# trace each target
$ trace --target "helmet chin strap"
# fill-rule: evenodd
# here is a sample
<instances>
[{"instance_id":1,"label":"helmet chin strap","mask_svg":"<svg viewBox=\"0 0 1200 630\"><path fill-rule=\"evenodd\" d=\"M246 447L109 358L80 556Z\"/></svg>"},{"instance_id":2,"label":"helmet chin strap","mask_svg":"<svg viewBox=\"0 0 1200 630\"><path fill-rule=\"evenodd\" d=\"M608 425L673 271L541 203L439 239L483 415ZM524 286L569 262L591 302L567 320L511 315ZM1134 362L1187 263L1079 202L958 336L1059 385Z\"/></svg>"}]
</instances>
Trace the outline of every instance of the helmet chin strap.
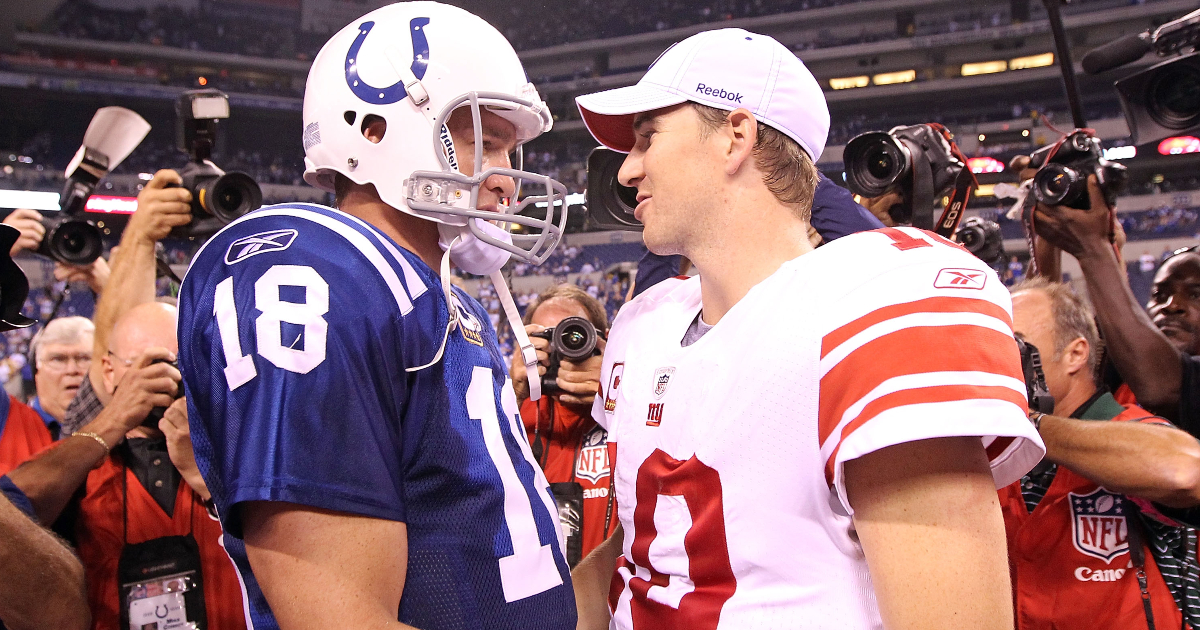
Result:
<instances>
[{"instance_id":1,"label":"helmet chin strap","mask_svg":"<svg viewBox=\"0 0 1200 630\"><path fill-rule=\"evenodd\" d=\"M537 369L538 363L535 350L526 332L520 316L506 283L500 271L495 271L489 276L497 292L511 328L521 350L522 358L527 372L530 400L537 401L541 398L540 376Z\"/></svg>"},{"instance_id":2,"label":"helmet chin strap","mask_svg":"<svg viewBox=\"0 0 1200 630\"><path fill-rule=\"evenodd\" d=\"M538 364L536 352L526 332L519 313L501 271L497 270L491 273L489 277L497 291L498 296L505 312L506 317L521 350L521 356L527 372L530 400L538 401L541 396L540 376L537 369ZM458 326L458 310L453 306L450 279L450 258L452 249L460 242L461 236L454 238L443 254L440 265L440 273L441 285L449 313L447 325L439 348L432 360L421 366L406 368L406 372L415 372L433 366L441 360L448 340L449 333Z\"/></svg>"}]
</instances>

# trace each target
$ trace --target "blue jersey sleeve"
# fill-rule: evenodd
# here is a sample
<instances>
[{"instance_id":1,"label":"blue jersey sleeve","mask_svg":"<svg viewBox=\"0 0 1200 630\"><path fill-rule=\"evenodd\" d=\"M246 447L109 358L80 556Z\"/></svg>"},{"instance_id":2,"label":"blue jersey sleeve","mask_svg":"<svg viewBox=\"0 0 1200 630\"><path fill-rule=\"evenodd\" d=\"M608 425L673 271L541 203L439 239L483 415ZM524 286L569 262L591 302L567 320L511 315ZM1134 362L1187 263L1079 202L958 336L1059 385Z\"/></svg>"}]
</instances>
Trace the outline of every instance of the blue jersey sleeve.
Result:
<instances>
[{"instance_id":1,"label":"blue jersey sleeve","mask_svg":"<svg viewBox=\"0 0 1200 630\"><path fill-rule=\"evenodd\" d=\"M180 357L196 459L228 531L241 537L238 505L247 501L281 501L401 522L406 518L401 456L404 439L400 419L409 400L405 367L429 361L441 340L435 324L409 321L424 317L413 302L428 290L426 279L370 229L334 211L314 206L259 210L215 236L196 257L180 291Z\"/></svg>"}]
</instances>

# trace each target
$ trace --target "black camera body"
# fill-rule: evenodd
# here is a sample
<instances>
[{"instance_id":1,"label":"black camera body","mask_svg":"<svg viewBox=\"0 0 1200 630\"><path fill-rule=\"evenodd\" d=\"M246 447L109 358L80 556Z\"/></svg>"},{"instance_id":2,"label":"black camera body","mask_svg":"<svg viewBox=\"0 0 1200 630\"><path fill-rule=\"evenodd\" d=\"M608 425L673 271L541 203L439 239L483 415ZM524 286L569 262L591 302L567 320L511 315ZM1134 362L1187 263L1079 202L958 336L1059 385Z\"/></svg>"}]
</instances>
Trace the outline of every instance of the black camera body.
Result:
<instances>
[{"instance_id":1,"label":"black camera body","mask_svg":"<svg viewBox=\"0 0 1200 630\"><path fill-rule=\"evenodd\" d=\"M999 224L994 221L986 220L979 217L969 217L963 221L956 233L956 240L974 255L995 270L999 270L1005 264L1003 239Z\"/></svg>"},{"instance_id":2,"label":"black camera body","mask_svg":"<svg viewBox=\"0 0 1200 630\"><path fill-rule=\"evenodd\" d=\"M1015 337L1021 357L1021 362L1027 393L1029 411L1049 414L1053 412L1055 401L1047 387L1039 351L1034 345L1026 341L1018 332Z\"/></svg>"},{"instance_id":3,"label":"black camera body","mask_svg":"<svg viewBox=\"0 0 1200 630\"><path fill-rule=\"evenodd\" d=\"M141 426L153 428L158 428L159 423L166 411L167 407L154 407L142 422ZM178 383L176 392L173 397L176 401L184 395L184 391L182 383ZM152 361L151 365L159 363L166 363L178 369L178 361L168 361L164 359Z\"/></svg>"},{"instance_id":4,"label":"black camera body","mask_svg":"<svg viewBox=\"0 0 1200 630\"><path fill-rule=\"evenodd\" d=\"M598 353L597 348L598 333L594 326L587 318L572 316L563 319L555 326L530 335L546 339L550 342L548 371L542 376L541 390L544 395L562 393L556 382L561 362L564 358L576 363Z\"/></svg>"},{"instance_id":5,"label":"black camera body","mask_svg":"<svg viewBox=\"0 0 1200 630\"><path fill-rule=\"evenodd\" d=\"M643 225L635 216L637 190L619 184L618 173L625 159L625 154L599 146L590 153L587 162L587 186L585 192L585 203L587 220L590 228L614 230L639 231L643 230Z\"/></svg>"},{"instance_id":6,"label":"black camera body","mask_svg":"<svg viewBox=\"0 0 1200 630\"><path fill-rule=\"evenodd\" d=\"M222 92L215 89L185 91L176 101L177 145L179 150L189 155L189 164L178 171L183 182L179 185L192 193L191 207L193 219L189 224L172 230L171 236L178 238L209 236L237 218L262 205L262 189L249 175L239 172L226 172L215 165L210 158L216 142L218 121L229 117L228 97Z\"/></svg>"},{"instance_id":7,"label":"black camera body","mask_svg":"<svg viewBox=\"0 0 1200 630\"><path fill-rule=\"evenodd\" d=\"M46 231L36 253L70 265L88 266L99 257L103 250L103 239L100 229L89 219L84 216L86 203L100 179L106 175L109 169L109 157L99 151L85 146L81 147L68 169L69 175L60 196L60 212L55 216L43 217L42 223Z\"/></svg>"},{"instance_id":8,"label":"black camera body","mask_svg":"<svg viewBox=\"0 0 1200 630\"><path fill-rule=\"evenodd\" d=\"M956 156L940 125L919 124L910 126L897 126L887 132L868 132L851 139L845 147L843 157L846 169L847 187L854 193L867 198L879 197L889 192L900 191L904 200L887 211L897 224L908 224L925 229L933 230L932 204L954 185L959 174L966 165ZM915 212L913 208L920 208L921 212Z\"/></svg>"},{"instance_id":9,"label":"black camera body","mask_svg":"<svg viewBox=\"0 0 1200 630\"><path fill-rule=\"evenodd\" d=\"M1033 179L1033 191L1038 201L1049 206L1064 206L1086 210L1091 208L1087 188L1088 175L1095 174L1109 208L1115 206L1117 196L1122 192L1127 182L1127 172L1125 166L1104 159L1100 141L1090 131L1077 129L1058 142L1031 153L1029 167L1038 169Z\"/></svg>"}]
</instances>

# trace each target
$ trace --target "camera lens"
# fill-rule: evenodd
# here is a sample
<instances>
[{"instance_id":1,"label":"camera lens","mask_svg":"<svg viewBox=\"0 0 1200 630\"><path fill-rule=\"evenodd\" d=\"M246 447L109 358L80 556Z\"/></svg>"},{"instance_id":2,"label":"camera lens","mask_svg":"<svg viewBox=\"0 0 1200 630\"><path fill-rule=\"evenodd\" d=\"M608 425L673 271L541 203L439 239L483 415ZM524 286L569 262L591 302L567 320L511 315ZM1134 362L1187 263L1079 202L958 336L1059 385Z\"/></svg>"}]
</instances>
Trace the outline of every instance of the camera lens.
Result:
<instances>
[{"instance_id":1,"label":"camera lens","mask_svg":"<svg viewBox=\"0 0 1200 630\"><path fill-rule=\"evenodd\" d=\"M69 219L58 224L48 236L49 242L48 248L51 255L56 259L67 264L80 265L88 265L95 261L100 255L103 247L101 234L97 228L87 220L79 219Z\"/></svg>"},{"instance_id":2,"label":"camera lens","mask_svg":"<svg viewBox=\"0 0 1200 630\"><path fill-rule=\"evenodd\" d=\"M565 358L576 361L592 355L597 343L597 333L590 321L581 317L570 317L562 320L555 328L555 350Z\"/></svg>"},{"instance_id":3,"label":"camera lens","mask_svg":"<svg viewBox=\"0 0 1200 630\"><path fill-rule=\"evenodd\" d=\"M1193 66L1184 64L1176 64L1165 67L1151 79L1147 94L1148 110L1154 120L1165 127L1173 129L1184 129L1200 123L1200 70Z\"/></svg>"},{"instance_id":4,"label":"camera lens","mask_svg":"<svg viewBox=\"0 0 1200 630\"><path fill-rule=\"evenodd\" d=\"M635 222L634 211L638 203L636 199L637 193L637 188L624 186L614 183L613 187L617 198L620 202L624 211L628 215L628 219Z\"/></svg>"},{"instance_id":5,"label":"camera lens","mask_svg":"<svg viewBox=\"0 0 1200 630\"><path fill-rule=\"evenodd\" d=\"M877 179L887 179L894 174L894 162L893 157L888 150L887 144L879 147L866 157L866 167L871 176Z\"/></svg>"},{"instance_id":6,"label":"camera lens","mask_svg":"<svg viewBox=\"0 0 1200 630\"><path fill-rule=\"evenodd\" d=\"M1038 201L1051 206L1066 205L1070 206L1076 204L1081 198L1086 199L1086 178L1077 171L1064 165L1051 163L1039 170L1034 178L1034 191Z\"/></svg>"},{"instance_id":7,"label":"camera lens","mask_svg":"<svg viewBox=\"0 0 1200 630\"><path fill-rule=\"evenodd\" d=\"M229 172L205 183L199 192L198 198L203 208L210 214L227 223L259 207L262 202L262 193L257 183L246 174L238 172Z\"/></svg>"},{"instance_id":8,"label":"camera lens","mask_svg":"<svg viewBox=\"0 0 1200 630\"><path fill-rule=\"evenodd\" d=\"M844 153L846 168L847 185L851 191L864 197L878 197L893 187L911 168L909 158L894 138L887 133L877 132L869 132L856 137L847 144Z\"/></svg>"}]
</instances>

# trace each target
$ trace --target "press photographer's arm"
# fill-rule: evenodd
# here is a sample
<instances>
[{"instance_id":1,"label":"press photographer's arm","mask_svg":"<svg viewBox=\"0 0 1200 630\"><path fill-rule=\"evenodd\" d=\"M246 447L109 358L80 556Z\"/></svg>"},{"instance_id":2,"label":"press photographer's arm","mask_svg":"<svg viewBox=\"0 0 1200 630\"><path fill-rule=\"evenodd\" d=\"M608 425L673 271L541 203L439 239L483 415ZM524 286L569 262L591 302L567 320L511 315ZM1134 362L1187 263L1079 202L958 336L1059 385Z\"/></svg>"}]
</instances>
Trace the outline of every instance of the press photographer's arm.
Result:
<instances>
[{"instance_id":1,"label":"press photographer's arm","mask_svg":"<svg viewBox=\"0 0 1200 630\"><path fill-rule=\"evenodd\" d=\"M1089 294L1112 361L1143 407L1172 421L1195 435L1198 428L1194 419L1180 417L1179 408L1182 379L1181 353L1155 325L1134 296L1127 281L1124 267L1111 239L1113 227L1108 207L1095 176L1088 177L1088 193L1092 209L1084 210L1061 206L1038 205L1034 224L1037 235L1075 257L1080 264Z\"/></svg>"}]
</instances>

